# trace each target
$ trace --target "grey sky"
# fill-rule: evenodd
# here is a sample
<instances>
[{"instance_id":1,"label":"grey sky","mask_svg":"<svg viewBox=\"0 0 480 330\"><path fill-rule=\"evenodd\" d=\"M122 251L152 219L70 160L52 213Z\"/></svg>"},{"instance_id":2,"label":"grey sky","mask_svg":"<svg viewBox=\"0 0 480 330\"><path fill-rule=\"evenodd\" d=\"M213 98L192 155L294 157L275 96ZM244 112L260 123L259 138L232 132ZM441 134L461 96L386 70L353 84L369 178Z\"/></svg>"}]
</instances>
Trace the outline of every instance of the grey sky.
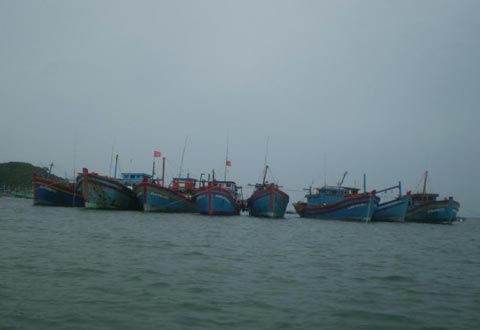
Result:
<instances>
[{"instance_id":1,"label":"grey sky","mask_svg":"<svg viewBox=\"0 0 480 330\"><path fill-rule=\"evenodd\" d=\"M167 159L167 177L178 172L184 140L189 138L183 167L195 177L214 169L223 175L227 130L230 136L229 153L232 163L228 177L245 186L260 179L265 153L266 139L270 137L268 160L276 180L290 191L292 201L304 195L293 190L323 184L325 158L328 183L333 184L348 170L347 184L361 186L362 174L367 173L369 189L380 189L401 180L406 189L421 189L418 184L425 169L430 171L430 188L443 196L454 195L462 204L463 215L478 215L479 176L480 70L480 1L439 1L51 1L0 1L0 162L19 160L45 166L53 160L55 174L72 173L75 158L77 171L84 166L101 173L108 174L112 147L120 155L122 171L151 171L152 153L157 148Z\"/></svg>"}]
</instances>

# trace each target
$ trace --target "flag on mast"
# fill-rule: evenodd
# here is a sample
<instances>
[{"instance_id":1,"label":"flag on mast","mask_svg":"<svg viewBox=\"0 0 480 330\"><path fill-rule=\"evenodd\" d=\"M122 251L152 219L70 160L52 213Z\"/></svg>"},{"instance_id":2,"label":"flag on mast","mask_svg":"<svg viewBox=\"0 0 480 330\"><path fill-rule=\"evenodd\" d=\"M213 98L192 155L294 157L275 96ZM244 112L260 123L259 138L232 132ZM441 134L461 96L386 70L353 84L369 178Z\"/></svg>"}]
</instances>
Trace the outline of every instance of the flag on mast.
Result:
<instances>
[{"instance_id":1,"label":"flag on mast","mask_svg":"<svg viewBox=\"0 0 480 330\"><path fill-rule=\"evenodd\" d=\"M156 150L153 152L153 157L156 158L161 157L161 152Z\"/></svg>"},{"instance_id":2,"label":"flag on mast","mask_svg":"<svg viewBox=\"0 0 480 330\"><path fill-rule=\"evenodd\" d=\"M226 160L226 162L225 166L230 167L232 166L231 160Z\"/></svg>"}]
</instances>

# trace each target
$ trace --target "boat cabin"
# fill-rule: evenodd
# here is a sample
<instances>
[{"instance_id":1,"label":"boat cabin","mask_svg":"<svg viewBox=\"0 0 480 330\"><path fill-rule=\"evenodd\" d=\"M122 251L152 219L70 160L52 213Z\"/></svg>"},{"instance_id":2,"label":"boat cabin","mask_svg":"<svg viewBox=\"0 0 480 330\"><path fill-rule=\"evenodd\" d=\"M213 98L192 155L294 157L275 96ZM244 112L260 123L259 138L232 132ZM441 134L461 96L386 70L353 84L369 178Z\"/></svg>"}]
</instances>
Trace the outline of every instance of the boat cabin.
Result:
<instances>
[{"instance_id":1,"label":"boat cabin","mask_svg":"<svg viewBox=\"0 0 480 330\"><path fill-rule=\"evenodd\" d=\"M145 179L150 181L152 178L152 176L148 174L142 173L122 173L122 177L120 181L124 184L128 186L132 186L135 184L145 181Z\"/></svg>"},{"instance_id":2,"label":"boat cabin","mask_svg":"<svg viewBox=\"0 0 480 330\"><path fill-rule=\"evenodd\" d=\"M216 181L216 180L212 182L209 182L209 186L218 187L228 190L234 194L236 195L238 192L238 187L235 182L231 181Z\"/></svg>"},{"instance_id":3,"label":"boat cabin","mask_svg":"<svg viewBox=\"0 0 480 330\"><path fill-rule=\"evenodd\" d=\"M305 196L309 205L316 205L314 206L326 205L338 202L350 196L358 194L359 190L358 188L345 187L339 186L325 186L321 188L314 188L311 193Z\"/></svg>"},{"instance_id":4,"label":"boat cabin","mask_svg":"<svg viewBox=\"0 0 480 330\"><path fill-rule=\"evenodd\" d=\"M188 191L192 191L196 188L197 182L198 180L191 178L173 178L171 184L170 183L170 188L180 191L184 192Z\"/></svg>"},{"instance_id":5,"label":"boat cabin","mask_svg":"<svg viewBox=\"0 0 480 330\"><path fill-rule=\"evenodd\" d=\"M410 206L411 205L415 205L427 202L436 201L439 195L434 193L417 193L415 194L411 194Z\"/></svg>"}]
</instances>

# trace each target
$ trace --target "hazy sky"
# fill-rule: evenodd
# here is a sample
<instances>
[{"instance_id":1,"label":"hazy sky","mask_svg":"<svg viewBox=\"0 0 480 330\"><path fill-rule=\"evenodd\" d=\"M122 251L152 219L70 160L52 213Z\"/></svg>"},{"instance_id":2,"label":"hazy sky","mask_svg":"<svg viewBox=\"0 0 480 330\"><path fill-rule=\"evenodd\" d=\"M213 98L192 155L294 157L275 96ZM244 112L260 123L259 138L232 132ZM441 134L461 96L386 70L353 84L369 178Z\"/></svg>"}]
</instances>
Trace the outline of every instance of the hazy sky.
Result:
<instances>
[{"instance_id":1,"label":"hazy sky","mask_svg":"<svg viewBox=\"0 0 480 330\"><path fill-rule=\"evenodd\" d=\"M167 178L178 174L184 141L188 137L183 169L196 177L213 169L222 177L229 131L229 157L233 163L227 177L245 186L260 179L265 156L266 142L269 137L268 160L275 179L290 193L292 202L302 197L301 188L323 184L325 172L328 184L335 184L347 170L346 184L362 186L362 173L367 173L368 189L390 186L401 180L405 189L418 190L423 172L429 169L429 188L443 196L452 195L461 202L463 215L479 215L480 169L480 0L386 1L259 1L28 1L0 0L0 162L25 161L44 166L54 162L54 173L63 176L83 167L108 175L112 150L119 154L122 171L151 172L153 150L160 150L167 159Z\"/></svg>"}]
</instances>

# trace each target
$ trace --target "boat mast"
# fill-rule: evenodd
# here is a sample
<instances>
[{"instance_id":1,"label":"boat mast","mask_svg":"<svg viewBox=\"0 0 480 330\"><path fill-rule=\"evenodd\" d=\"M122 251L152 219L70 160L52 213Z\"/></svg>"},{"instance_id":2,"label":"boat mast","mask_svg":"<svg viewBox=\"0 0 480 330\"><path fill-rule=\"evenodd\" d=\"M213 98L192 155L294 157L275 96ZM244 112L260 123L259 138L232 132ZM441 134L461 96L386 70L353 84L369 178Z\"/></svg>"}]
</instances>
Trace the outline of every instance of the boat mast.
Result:
<instances>
[{"instance_id":1,"label":"boat mast","mask_svg":"<svg viewBox=\"0 0 480 330\"><path fill-rule=\"evenodd\" d=\"M53 162L49 164L49 170L48 175L50 178L51 174L52 168L54 164L53 163Z\"/></svg>"},{"instance_id":2,"label":"boat mast","mask_svg":"<svg viewBox=\"0 0 480 330\"><path fill-rule=\"evenodd\" d=\"M425 175L423 189L423 193L425 196L426 192L426 188L428 173L428 171L425 171Z\"/></svg>"},{"instance_id":3,"label":"boat mast","mask_svg":"<svg viewBox=\"0 0 480 330\"><path fill-rule=\"evenodd\" d=\"M264 173L262 183L262 185L265 185L265 182L268 168L267 161L268 153L269 141L269 137L267 137L266 146L265 156L264 163Z\"/></svg>"},{"instance_id":4,"label":"boat mast","mask_svg":"<svg viewBox=\"0 0 480 330\"><path fill-rule=\"evenodd\" d=\"M342 186L343 183L345 178L348 173L348 171L345 171L342 178L340 182L338 182L338 186Z\"/></svg>"},{"instance_id":5,"label":"boat mast","mask_svg":"<svg viewBox=\"0 0 480 330\"><path fill-rule=\"evenodd\" d=\"M153 158L152 173L152 180L154 179L155 171L155 157Z\"/></svg>"},{"instance_id":6,"label":"boat mast","mask_svg":"<svg viewBox=\"0 0 480 330\"><path fill-rule=\"evenodd\" d=\"M108 176L111 177L111 173L113 158L114 152L115 140L113 144L112 143L111 156L110 163L109 172Z\"/></svg>"},{"instance_id":7,"label":"boat mast","mask_svg":"<svg viewBox=\"0 0 480 330\"><path fill-rule=\"evenodd\" d=\"M118 153L115 158L115 162L114 175L115 180L116 178L117 170L118 160L118 156L119 158Z\"/></svg>"},{"instance_id":8,"label":"boat mast","mask_svg":"<svg viewBox=\"0 0 480 330\"><path fill-rule=\"evenodd\" d=\"M363 179L363 185L364 193L368 192L366 190L366 175L364 172Z\"/></svg>"},{"instance_id":9,"label":"boat mast","mask_svg":"<svg viewBox=\"0 0 480 330\"><path fill-rule=\"evenodd\" d=\"M227 137L226 154L225 162L224 177L224 181L226 181L227 173L228 156L229 146L229 132L227 129Z\"/></svg>"},{"instance_id":10,"label":"boat mast","mask_svg":"<svg viewBox=\"0 0 480 330\"><path fill-rule=\"evenodd\" d=\"M182 172L184 157L185 152L188 139L188 136L186 136L183 149L182 154L181 162L180 166L179 173L178 177L180 178L182 176Z\"/></svg>"},{"instance_id":11,"label":"boat mast","mask_svg":"<svg viewBox=\"0 0 480 330\"><path fill-rule=\"evenodd\" d=\"M268 168L268 165L265 165L264 176L263 175L262 185L265 185L267 172Z\"/></svg>"},{"instance_id":12,"label":"boat mast","mask_svg":"<svg viewBox=\"0 0 480 330\"><path fill-rule=\"evenodd\" d=\"M163 186L165 185L164 183L165 167L165 157L163 157L162 160L162 176L161 181Z\"/></svg>"}]
</instances>

